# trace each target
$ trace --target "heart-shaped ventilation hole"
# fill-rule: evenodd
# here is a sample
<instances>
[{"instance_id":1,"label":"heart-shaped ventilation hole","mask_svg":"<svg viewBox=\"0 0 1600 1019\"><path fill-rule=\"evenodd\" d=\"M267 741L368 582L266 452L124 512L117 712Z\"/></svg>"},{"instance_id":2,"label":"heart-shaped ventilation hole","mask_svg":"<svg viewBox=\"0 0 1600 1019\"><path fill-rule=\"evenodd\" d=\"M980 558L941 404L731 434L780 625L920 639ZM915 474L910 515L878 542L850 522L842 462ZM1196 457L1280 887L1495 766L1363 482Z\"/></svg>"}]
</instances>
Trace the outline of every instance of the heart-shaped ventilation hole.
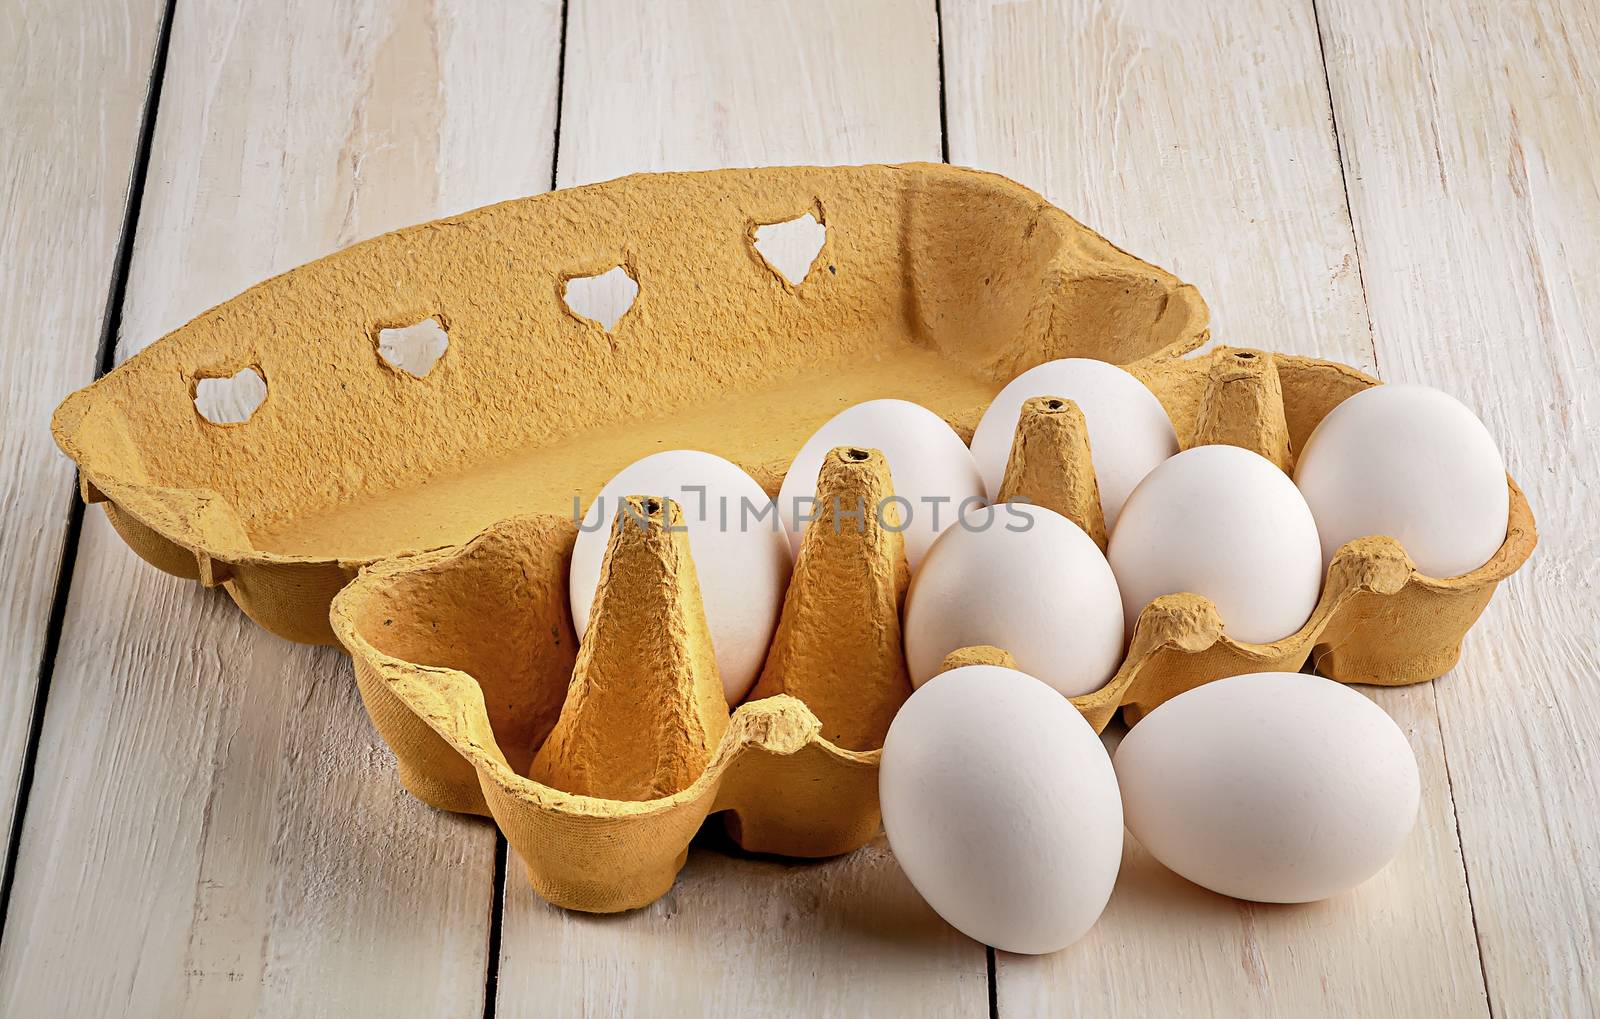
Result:
<instances>
[{"instance_id":1,"label":"heart-shaped ventilation hole","mask_svg":"<svg viewBox=\"0 0 1600 1019\"><path fill-rule=\"evenodd\" d=\"M798 285L807 278L826 238L826 227L810 212L789 221L758 226L754 233L754 247L768 266L792 285Z\"/></svg>"},{"instance_id":2,"label":"heart-shaped ventilation hole","mask_svg":"<svg viewBox=\"0 0 1600 1019\"><path fill-rule=\"evenodd\" d=\"M638 284L621 265L594 276L572 278L567 281L564 293L564 300L569 310L579 317L593 321L609 332L632 306L638 293Z\"/></svg>"},{"instance_id":3,"label":"heart-shaped ventilation hole","mask_svg":"<svg viewBox=\"0 0 1600 1019\"><path fill-rule=\"evenodd\" d=\"M447 332L436 319L430 317L408 326L380 329L378 335L378 349L380 357L389 365L419 378L425 377L444 354L449 344Z\"/></svg>"},{"instance_id":4,"label":"heart-shaped ventilation hole","mask_svg":"<svg viewBox=\"0 0 1600 1019\"><path fill-rule=\"evenodd\" d=\"M265 400L267 393L267 382L256 368L247 367L228 377L203 377L196 380L194 391L194 403L200 416L212 424L238 424L249 420Z\"/></svg>"}]
</instances>

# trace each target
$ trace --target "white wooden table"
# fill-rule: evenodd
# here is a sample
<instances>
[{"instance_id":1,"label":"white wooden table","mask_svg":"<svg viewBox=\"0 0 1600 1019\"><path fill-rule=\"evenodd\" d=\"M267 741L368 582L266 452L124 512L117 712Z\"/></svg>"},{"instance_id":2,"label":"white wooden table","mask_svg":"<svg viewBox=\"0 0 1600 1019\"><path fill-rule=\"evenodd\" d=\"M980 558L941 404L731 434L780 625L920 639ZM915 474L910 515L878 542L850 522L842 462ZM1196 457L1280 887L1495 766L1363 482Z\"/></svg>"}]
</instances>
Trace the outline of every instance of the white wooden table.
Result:
<instances>
[{"instance_id":1,"label":"white wooden table","mask_svg":"<svg viewBox=\"0 0 1600 1019\"><path fill-rule=\"evenodd\" d=\"M4 516L0 569L0 817L7 821L0 1016L873 1015L1594 1015L1600 1008L1600 542L1600 384L1600 13L1591 0L1250 0L1210 4L1145 0L718 0L303 0L0 0L0 493ZM400 792L340 653L285 644L253 626L220 594L157 573L75 502L73 470L48 439L48 415L60 398L175 326L255 281L384 230L504 199L645 169L943 159L1013 175L1124 246L1200 286L1222 340L1342 359L1392 380L1425 381L1456 393L1484 416L1536 510L1543 540L1531 564L1500 589L1453 673L1432 686L1370 691L1412 737L1426 788L1420 824L1399 860L1359 891L1313 907L1256 907L1208 894L1167 873L1129 840L1119 889L1091 937L1052 958L997 956L953 933L919 902L881 843L841 860L798 866L697 849L675 891L650 908L612 919L563 914L535 899L488 823L434 812Z\"/></svg>"}]
</instances>

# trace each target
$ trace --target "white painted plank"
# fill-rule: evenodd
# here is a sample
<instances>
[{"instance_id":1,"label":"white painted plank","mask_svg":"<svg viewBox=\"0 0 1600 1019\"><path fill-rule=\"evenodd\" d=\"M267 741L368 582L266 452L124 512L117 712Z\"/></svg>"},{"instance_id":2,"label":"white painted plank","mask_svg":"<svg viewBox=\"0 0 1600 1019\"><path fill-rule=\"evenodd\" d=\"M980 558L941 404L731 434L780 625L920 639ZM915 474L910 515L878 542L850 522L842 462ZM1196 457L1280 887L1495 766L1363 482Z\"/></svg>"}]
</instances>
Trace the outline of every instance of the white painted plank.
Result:
<instances>
[{"instance_id":1,"label":"white painted plank","mask_svg":"<svg viewBox=\"0 0 1600 1019\"><path fill-rule=\"evenodd\" d=\"M20 1016L480 1015L491 886L492 836L483 824L434 812L409 798L392 780L392 758L366 724L347 664L331 650L291 646L263 633L218 592L199 594L192 585L157 573L126 550L99 512L87 521L79 551L82 585L75 584L52 693L0 966L0 1014Z\"/></svg>"},{"instance_id":2,"label":"white painted plank","mask_svg":"<svg viewBox=\"0 0 1600 1019\"><path fill-rule=\"evenodd\" d=\"M845 857L805 864L746 856L708 831L705 844L692 846L688 863L671 892L646 908L619 916L590 916L553 908L533 894L514 852L509 862L498 1000L500 1015L587 1015L621 1017L780 1016L877 1016L982 1015L987 1013L988 978L984 951L939 919L912 888L882 839Z\"/></svg>"},{"instance_id":3,"label":"white painted plank","mask_svg":"<svg viewBox=\"0 0 1600 1019\"><path fill-rule=\"evenodd\" d=\"M1336 356L1370 371L1372 364L1361 286L1328 112L1328 104L1310 3L1173 4L1159 0L1032 0L951 0L943 5L950 161L1003 173L1031 187L1117 244L1195 284L1210 304L1213 334L1224 342L1303 354Z\"/></svg>"},{"instance_id":4,"label":"white painted plank","mask_svg":"<svg viewBox=\"0 0 1600 1019\"><path fill-rule=\"evenodd\" d=\"M48 705L7 935L0 953L0 1015L482 1015L492 891L493 829L480 821L438 813L407 797L394 781L392 761L363 714L346 659L330 650L289 646L251 624L222 595L165 577L131 557L96 510L86 523ZM399 2L179 6L130 280L121 356L256 280L380 230L547 187L551 175L560 3L462 5L453 15Z\"/></svg>"},{"instance_id":5,"label":"white painted plank","mask_svg":"<svg viewBox=\"0 0 1600 1019\"><path fill-rule=\"evenodd\" d=\"M501 1015L879 1015L984 1014L987 1009L986 952L944 926L917 898L881 845L832 862L804 864L750 860L698 846L672 894L647 909L612 918L579 917L552 909L530 894L516 859L510 860L497 998ZM933 4L911 0L866 4L843 0L798 5L772 0L721 3L571 0L558 180L564 186L645 170L793 163L852 163L940 158L937 44Z\"/></svg>"},{"instance_id":6,"label":"white painted plank","mask_svg":"<svg viewBox=\"0 0 1600 1019\"><path fill-rule=\"evenodd\" d=\"M1600 15L1584 0L1505 4L1420 0L1374 5L1337 1L1318 4L1379 357L1386 378L1443 387L1477 410L1496 435L1537 516L1542 541L1528 566L1503 587L1468 640L1460 666L1436 688L1491 1005L1498 1015L1590 1015L1600 1000L1600 869L1600 806L1595 763L1600 757L1600 665L1596 479L1600 477L1600 344L1600 176L1595 157L1600 128Z\"/></svg>"},{"instance_id":7,"label":"white painted plank","mask_svg":"<svg viewBox=\"0 0 1600 1019\"><path fill-rule=\"evenodd\" d=\"M50 413L62 396L94 379L106 308L163 8L159 0L107 1L68 7L8 1L0 4L0 173L0 381L0 602L0 657L11 673L0 694L0 846L8 843L73 492L73 465L57 453L49 431Z\"/></svg>"},{"instance_id":8,"label":"white painted plank","mask_svg":"<svg viewBox=\"0 0 1600 1019\"><path fill-rule=\"evenodd\" d=\"M936 21L932 4L921 0L822 0L800 4L763 0L571 0L557 182L562 188L637 172L761 165L848 164L939 159L941 151Z\"/></svg>"},{"instance_id":9,"label":"white painted plank","mask_svg":"<svg viewBox=\"0 0 1600 1019\"><path fill-rule=\"evenodd\" d=\"M1001 4L978 1L944 4L946 77L951 160L1000 169L1037 188L1117 242L1198 284L1212 306L1216 334L1228 341L1330 357L1371 369L1373 358L1311 5L1174 5L1154 2ZM1099 926L1078 946L1048 958L997 957L999 1013L1025 1015L1045 1007L1178 1014L1483 1014L1485 1001L1432 688L1367 691L1405 728L1419 757L1425 790L1421 821L1402 855L1383 874L1354 894L1312 907L1255 907L1204 892L1171 875L1129 838L1120 883Z\"/></svg>"}]
</instances>

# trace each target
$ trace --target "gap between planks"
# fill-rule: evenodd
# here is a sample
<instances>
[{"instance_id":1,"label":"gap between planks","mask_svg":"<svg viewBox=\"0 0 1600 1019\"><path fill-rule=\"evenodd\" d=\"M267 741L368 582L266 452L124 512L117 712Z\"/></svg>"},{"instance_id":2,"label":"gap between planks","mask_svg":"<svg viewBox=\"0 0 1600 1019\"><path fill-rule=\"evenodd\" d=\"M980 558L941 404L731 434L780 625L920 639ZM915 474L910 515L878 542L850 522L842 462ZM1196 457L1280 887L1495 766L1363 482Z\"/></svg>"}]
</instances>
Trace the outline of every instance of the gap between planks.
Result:
<instances>
[{"instance_id":1,"label":"gap between planks","mask_svg":"<svg viewBox=\"0 0 1600 1019\"><path fill-rule=\"evenodd\" d=\"M1079 0L1048 6L944 0L952 160L998 170L1029 185L1124 248L1153 259L1199 287L1212 304L1214 335L1231 342L1346 361L1371 371L1378 368L1321 42L1311 6L1253 3L1180 9L1146 0L1127 0L1110 7ZM1399 859L1369 886L1319 906L1285 909L1238 905L1172 879L1129 836L1122 877L1106 913L1087 942L1047 960L997 954L998 1006L1001 1015L1062 1002L1172 1012L1209 1008L1237 1014L1318 1013L1338 1008L1450 1005L1461 1013L1484 1013L1485 998L1432 686L1367 692L1406 728L1424 773L1425 802L1417 830Z\"/></svg>"},{"instance_id":2,"label":"gap between planks","mask_svg":"<svg viewBox=\"0 0 1600 1019\"><path fill-rule=\"evenodd\" d=\"M66 504L66 526L35 687L0 881L0 945L8 932L9 909L51 680L61 639L86 508L75 484ZM95 379L107 373L113 365L134 242L159 106L176 0L166 0L159 22L151 69L142 107L123 215L103 313L94 368Z\"/></svg>"},{"instance_id":3,"label":"gap between planks","mask_svg":"<svg viewBox=\"0 0 1600 1019\"><path fill-rule=\"evenodd\" d=\"M33 805L22 831L10 920L29 936L5 941L2 1012L139 1010L223 1015L250 1000L338 1008L354 994L372 1008L387 1000L424 1013L441 999L481 1011L487 964L483 939L493 897L470 910L491 884L492 835L485 825L429 812L399 792L356 702L348 666L328 652L292 647L255 629L219 592L203 593L137 562L96 513L83 526L38 750ZM444 11L400 0L377 8L321 4L288 19L267 8L176 7L131 264L125 274L121 355L251 282L370 233L540 190L550 171L554 4ZM392 891L428 867L437 868L406 897L410 909L437 910L431 955L416 944L415 925L394 924ZM295 160L228 159L287 123ZM429 54L438 58L437 104L412 102ZM324 772L323 784L294 778L305 763ZM482 863L475 888L463 889L465 863ZM264 243L239 246L237 232L252 226ZM422 128L429 146L397 145ZM378 926L389 940L359 936ZM385 845L410 835L401 853ZM527 132L532 113L547 127Z\"/></svg>"}]
</instances>

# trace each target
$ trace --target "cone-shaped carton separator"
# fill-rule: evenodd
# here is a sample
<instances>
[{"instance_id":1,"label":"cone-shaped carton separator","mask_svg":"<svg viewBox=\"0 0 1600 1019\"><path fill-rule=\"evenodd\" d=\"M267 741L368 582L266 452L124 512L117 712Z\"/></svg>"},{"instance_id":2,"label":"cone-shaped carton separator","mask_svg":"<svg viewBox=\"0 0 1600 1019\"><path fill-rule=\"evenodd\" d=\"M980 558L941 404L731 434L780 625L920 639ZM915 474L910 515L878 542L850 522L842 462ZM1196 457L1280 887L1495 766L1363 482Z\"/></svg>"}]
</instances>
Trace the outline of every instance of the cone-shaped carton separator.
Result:
<instances>
[{"instance_id":1,"label":"cone-shaped carton separator","mask_svg":"<svg viewBox=\"0 0 1600 1019\"><path fill-rule=\"evenodd\" d=\"M1227 348L1215 351L1197 419L1195 445L1226 444L1248 449L1269 459L1281 469L1288 471L1292 464L1288 426L1285 417L1283 389L1273 353L1256 350Z\"/></svg>"},{"instance_id":2,"label":"cone-shaped carton separator","mask_svg":"<svg viewBox=\"0 0 1600 1019\"><path fill-rule=\"evenodd\" d=\"M1000 502L1018 500L1050 509L1077 523L1104 551L1108 542L1096 475L1093 468L1086 420L1076 402L1061 397L1039 396L1024 401L999 494Z\"/></svg>"},{"instance_id":3,"label":"cone-shaped carton separator","mask_svg":"<svg viewBox=\"0 0 1600 1019\"><path fill-rule=\"evenodd\" d=\"M532 779L569 793L614 800L655 800L688 788L705 770L728 727L729 716L680 509L675 502L654 497L629 496L614 519L589 625L581 641L567 696L557 723L533 761Z\"/></svg>"},{"instance_id":4,"label":"cone-shaped carton separator","mask_svg":"<svg viewBox=\"0 0 1600 1019\"><path fill-rule=\"evenodd\" d=\"M1010 653L1003 649L990 645L974 645L956 649L944 657L939 669L940 674L964 667L975 665L990 665L1015 670L1019 667Z\"/></svg>"},{"instance_id":5,"label":"cone-shaped carton separator","mask_svg":"<svg viewBox=\"0 0 1600 1019\"><path fill-rule=\"evenodd\" d=\"M787 693L804 702L821 722L823 738L852 751L880 748L891 720L912 690L901 643L900 612L909 581L898 504L894 501L889 465L880 450L840 447L827 454L819 475L817 494L818 515L806 531L765 667L750 700Z\"/></svg>"}]
</instances>

